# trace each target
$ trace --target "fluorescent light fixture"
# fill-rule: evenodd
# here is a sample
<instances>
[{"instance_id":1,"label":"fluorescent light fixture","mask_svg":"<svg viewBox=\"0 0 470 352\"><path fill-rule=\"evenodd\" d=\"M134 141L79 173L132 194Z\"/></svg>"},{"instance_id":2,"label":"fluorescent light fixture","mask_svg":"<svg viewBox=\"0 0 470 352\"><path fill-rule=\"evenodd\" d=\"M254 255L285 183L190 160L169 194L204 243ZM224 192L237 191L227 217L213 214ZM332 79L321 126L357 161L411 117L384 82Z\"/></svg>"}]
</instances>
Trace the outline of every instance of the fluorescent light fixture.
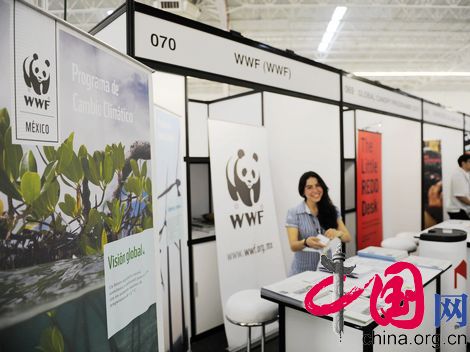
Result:
<instances>
[{"instance_id":1,"label":"fluorescent light fixture","mask_svg":"<svg viewBox=\"0 0 470 352\"><path fill-rule=\"evenodd\" d=\"M453 72L437 71L433 72L405 71L401 72L397 71L391 71L389 72L354 72L354 75L358 76L367 77L470 77L470 72Z\"/></svg>"},{"instance_id":2,"label":"fluorescent light fixture","mask_svg":"<svg viewBox=\"0 0 470 352\"><path fill-rule=\"evenodd\" d=\"M341 6L336 7L330 20L327 26L327 28L322 37L322 39L317 49L320 52L326 52L332 40L333 39L340 24L340 22L347 10L347 7Z\"/></svg>"}]
</instances>

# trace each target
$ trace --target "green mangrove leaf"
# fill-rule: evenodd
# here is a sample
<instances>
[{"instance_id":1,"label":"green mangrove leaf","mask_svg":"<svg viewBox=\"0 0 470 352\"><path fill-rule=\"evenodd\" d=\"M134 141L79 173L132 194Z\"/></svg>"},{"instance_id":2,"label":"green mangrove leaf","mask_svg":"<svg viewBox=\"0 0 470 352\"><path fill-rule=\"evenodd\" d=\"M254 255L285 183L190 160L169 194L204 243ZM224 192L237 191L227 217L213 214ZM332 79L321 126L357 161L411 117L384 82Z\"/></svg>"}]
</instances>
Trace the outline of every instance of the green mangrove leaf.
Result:
<instances>
[{"instance_id":1,"label":"green mangrove leaf","mask_svg":"<svg viewBox=\"0 0 470 352\"><path fill-rule=\"evenodd\" d=\"M76 201L75 198L68 194L65 194L64 198L64 202L59 203L59 206L62 211L67 215L73 217L74 215L76 205Z\"/></svg>"},{"instance_id":2,"label":"green mangrove leaf","mask_svg":"<svg viewBox=\"0 0 470 352\"><path fill-rule=\"evenodd\" d=\"M28 151L25 155L24 153L22 160L21 158L20 167L20 178L23 176L26 171L37 172L37 167L36 160L32 151Z\"/></svg>"},{"instance_id":3,"label":"green mangrove leaf","mask_svg":"<svg viewBox=\"0 0 470 352\"><path fill-rule=\"evenodd\" d=\"M125 164L125 160L124 147L120 142L119 145L113 145L113 152L112 157L113 155L113 161L114 169L117 170L121 171L123 168Z\"/></svg>"},{"instance_id":4,"label":"green mangrove leaf","mask_svg":"<svg viewBox=\"0 0 470 352\"><path fill-rule=\"evenodd\" d=\"M61 146L57 149L58 159L57 172L61 174L63 174L69 166L72 160L74 154L73 147L68 138L67 140L63 142Z\"/></svg>"},{"instance_id":5,"label":"green mangrove leaf","mask_svg":"<svg viewBox=\"0 0 470 352\"><path fill-rule=\"evenodd\" d=\"M95 151L93 154L93 158L98 165L100 165L103 161L104 157L104 153L99 151Z\"/></svg>"},{"instance_id":6,"label":"green mangrove leaf","mask_svg":"<svg viewBox=\"0 0 470 352\"><path fill-rule=\"evenodd\" d=\"M44 146L43 149L44 154L46 158L49 162L52 162L57 160L57 152L55 148L51 146Z\"/></svg>"},{"instance_id":7,"label":"green mangrove leaf","mask_svg":"<svg viewBox=\"0 0 470 352\"><path fill-rule=\"evenodd\" d=\"M55 209L59 199L60 195L60 186L57 180L53 180L55 181L51 182L45 192L46 200L46 206L49 212L52 213Z\"/></svg>"},{"instance_id":8,"label":"green mangrove leaf","mask_svg":"<svg viewBox=\"0 0 470 352\"><path fill-rule=\"evenodd\" d=\"M84 174L81 163L79 159L75 153L74 154L73 152L71 161L68 167L64 170L63 174L70 180L74 183L76 184L80 182L84 175Z\"/></svg>"},{"instance_id":9,"label":"green mangrove leaf","mask_svg":"<svg viewBox=\"0 0 470 352\"><path fill-rule=\"evenodd\" d=\"M125 190L130 193L132 193L139 197L142 195L142 187L140 179L134 176L129 176L124 185Z\"/></svg>"},{"instance_id":10,"label":"green mangrove leaf","mask_svg":"<svg viewBox=\"0 0 470 352\"><path fill-rule=\"evenodd\" d=\"M139 168L137 163L136 160L132 159L131 158L130 163L134 176L139 177L140 175Z\"/></svg>"},{"instance_id":11,"label":"green mangrove leaf","mask_svg":"<svg viewBox=\"0 0 470 352\"><path fill-rule=\"evenodd\" d=\"M96 163L94 158L90 156L89 156L86 163L82 163L82 166L84 166L85 175L89 181L96 185L96 186L100 186L100 179L99 164Z\"/></svg>"},{"instance_id":12,"label":"green mangrove leaf","mask_svg":"<svg viewBox=\"0 0 470 352\"><path fill-rule=\"evenodd\" d=\"M86 149L85 145L81 145L79 149L78 156L80 158L86 158L88 156L87 147Z\"/></svg>"},{"instance_id":13,"label":"green mangrove leaf","mask_svg":"<svg viewBox=\"0 0 470 352\"><path fill-rule=\"evenodd\" d=\"M43 185L41 193L39 197L33 202L32 207L33 214L39 218L45 218L51 215L55 210L58 201L60 196L60 186L57 180L54 180L46 186Z\"/></svg>"},{"instance_id":14,"label":"green mangrove leaf","mask_svg":"<svg viewBox=\"0 0 470 352\"><path fill-rule=\"evenodd\" d=\"M109 184L112 180L114 175L113 160L111 156L112 155L106 154L104 158L103 167L102 179L105 184Z\"/></svg>"},{"instance_id":15,"label":"green mangrove leaf","mask_svg":"<svg viewBox=\"0 0 470 352\"><path fill-rule=\"evenodd\" d=\"M111 212L111 216L107 216L105 219L106 222L111 229L112 233L117 234L121 227L122 221L124 217L125 211L125 204L120 204L120 200L115 199L111 202L113 203L108 202L108 206Z\"/></svg>"},{"instance_id":16,"label":"green mangrove leaf","mask_svg":"<svg viewBox=\"0 0 470 352\"><path fill-rule=\"evenodd\" d=\"M22 197L17 188L15 184L10 181L10 179L6 173L1 167L0 169L0 191L2 192L9 197L21 201Z\"/></svg>"},{"instance_id":17,"label":"green mangrove leaf","mask_svg":"<svg viewBox=\"0 0 470 352\"><path fill-rule=\"evenodd\" d=\"M151 178L146 178L144 182L144 190L150 197L152 194L152 183L150 179Z\"/></svg>"},{"instance_id":18,"label":"green mangrove leaf","mask_svg":"<svg viewBox=\"0 0 470 352\"><path fill-rule=\"evenodd\" d=\"M144 230L149 229L153 227L153 220L152 216L145 216L143 220L143 228Z\"/></svg>"},{"instance_id":19,"label":"green mangrove leaf","mask_svg":"<svg viewBox=\"0 0 470 352\"><path fill-rule=\"evenodd\" d=\"M2 108L1 110L0 108L0 135L3 136L10 125L10 122L8 110L6 108Z\"/></svg>"},{"instance_id":20,"label":"green mangrove leaf","mask_svg":"<svg viewBox=\"0 0 470 352\"><path fill-rule=\"evenodd\" d=\"M94 157L90 157L88 160L88 169L90 173L90 176L89 180L94 184L98 186L100 186L100 164L99 160L98 163Z\"/></svg>"},{"instance_id":21,"label":"green mangrove leaf","mask_svg":"<svg viewBox=\"0 0 470 352\"><path fill-rule=\"evenodd\" d=\"M144 161L142 165L141 172L140 170L141 176L142 176L146 177L147 175L147 161Z\"/></svg>"},{"instance_id":22,"label":"green mangrove leaf","mask_svg":"<svg viewBox=\"0 0 470 352\"><path fill-rule=\"evenodd\" d=\"M64 340L61 331L55 326L45 329L41 334L40 343L39 349L46 352L64 352Z\"/></svg>"},{"instance_id":23,"label":"green mangrove leaf","mask_svg":"<svg viewBox=\"0 0 470 352\"><path fill-rule=\"evenodd\" d=\"M104 229L103 228L101 235L101 252L104 252L104 246L108 243L107 234L106 230Z\"/></svg>"},{"instance_id":24,"label":"green mangrove leaf","mask_svg":"<svg viewBox=\"0 0 470 352\"><path fill-rule=\"evenodd\" d=\"M94 208L92 208L89 213L87 221L84 228L84 233L88 233L96 226L100 224L102 220L101 213Z\"/></svg>"},{"instance_id":25,"label":"green mangrove leaf","mask_svg":"<svg viewBox=\"0 0 470 352\"><path fill-rule=\"evenodd\" d=\"M57 162L50 162L46 167L41 178L42 190L44 191L55 178L55 173Z\"/></svg>"},{"instance_id":26,"label":"green mangrove leaf","mask_svg":"<svg viewBox=\"0 0 470 352\"><path fill-rule=\"evenodd\" d=\"M5 170L7 174L10 178L13 181L17 180L19 176L19 168L21 160L23 156L23 151L21 146L12 144L11 127L8 127L5 133L4 140L4 153L3 158L4 162Z\"/></svg>"},{"instance_id":27,"label":"green mangrove leaf","mask_svg":"<svg viewBox=\"0 0 470 352\"><path fill-rule=\"evenodd\" d=\"M88 219L88 223L93 227L101 221L101 215L99 211L98 212L95 208L91 208L89 214Z\"/></svg>"},{"instance_id":28,"label":"green mangrove leaf","mask_svg":"<svg viewBox=\"0 0 470 352\"><path fill-rule=\"evenodd\" d=\"M41 189L41 182L39 174L35 172L28 171L24 173L21 179L20 189L24 200L29 206L39 197Z\"/></svg>"},{"instance_id":29,"label":"green mangrove leaf","mask_svg":"<svg viewBox=\"0 0 470 352\"><path fill-rule=\"evenodd\" d=\"M53 223L52 224L54 227L55 231L59 232L64 232L66 231L66 227L62 218L61 214L58 214L55 218Z\"/></svg>"}]
</instances>

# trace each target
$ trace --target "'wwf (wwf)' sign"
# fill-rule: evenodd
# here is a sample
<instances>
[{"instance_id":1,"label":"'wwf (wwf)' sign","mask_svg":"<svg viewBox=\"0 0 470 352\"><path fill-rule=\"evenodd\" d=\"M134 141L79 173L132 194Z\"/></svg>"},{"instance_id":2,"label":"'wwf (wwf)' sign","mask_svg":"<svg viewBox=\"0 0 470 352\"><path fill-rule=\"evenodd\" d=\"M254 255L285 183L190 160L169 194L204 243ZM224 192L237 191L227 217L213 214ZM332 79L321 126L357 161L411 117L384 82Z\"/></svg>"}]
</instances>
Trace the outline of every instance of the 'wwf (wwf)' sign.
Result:
<instances>
[{"instance_id":1,"label":"'wwf (wwf)' sign","mask_svg":"<svg viewBox=\"0 0 470 352\"><path fill-rule=\"evenodd\" d=\"M40 15L33 10L22 4L18 3L15 7L15 21L14 34L15 56L14 60L15 65L16 116L13 134L14 142L25 144L33 143L56 144L59 140L57 104L57 93L56 40L56 28L54 20Z\"/></svg>"},{"instance_id":2,"label":"'wwf (wwf)' sign","mask_svg":"<svg viewBox=\"0 0 470 352\"><path fill-rule=\"evenodd\" d=\"M282 258L270 173L266 130L262 128L214 120L209 120L210 161L217 251L222 302L226 302L230 295L240 290L262 286L285 278L285 269ZM228 323L226 330L229 348L242 345L245 340L245 333Z\"/></svg>"}]
</instances>

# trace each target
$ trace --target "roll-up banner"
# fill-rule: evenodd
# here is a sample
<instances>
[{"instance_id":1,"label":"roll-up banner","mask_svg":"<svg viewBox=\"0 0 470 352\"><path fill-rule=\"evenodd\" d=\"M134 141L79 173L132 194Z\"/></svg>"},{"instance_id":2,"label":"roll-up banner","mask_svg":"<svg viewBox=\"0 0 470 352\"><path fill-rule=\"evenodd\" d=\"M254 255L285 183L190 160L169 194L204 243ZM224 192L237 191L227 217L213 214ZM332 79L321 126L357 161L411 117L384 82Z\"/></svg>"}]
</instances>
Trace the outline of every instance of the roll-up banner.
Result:
<instances>
[{"instance_id":1,"label":"roll-up banner","mask_svg":"<svg viewBox=\"0 0 470 352\"><path fill-rule=\"evenodd\" d=\"M106 351L127 350L158 351L156 293L157 264L153 220L150 148L151 78L149 71L65 25L19 1L0 0L0 73L6 82L14 82L15 90L7 84L0 86L0 274L0 351L83 351L87 350Z\"/></svg>"},{"instance_id":2,"label":"roll-up banner","mask_svg":"<svg viewBox=\"0 0 470 352\"><path fill-rule=\"evenodd\" d=\"M182 118L156 105L154 109L156 125L155 149L157 152L155 157L157 166L156 175L156 210L157 218L155 225L159 240L161 254L159 282L162 293L162 310L165 338L165 351L180 351L186 349L187 338L186 329L183 325L183 298L181 257L182 253L181 244L185 234L184 227L186 214L183 207L183 201L186 197L182 181L182 170L183 164L181 131L182 131Z\"/></svg>"},{"instance_id":3,"label":"roll-up banner","mask_svg":"<svg viewBox=\"0 0 470 352\"><path fill-rule=\"evenodd\" d=\"M209 120L209 135L215 226L221 297L224 310L227 300L232 294L245 289L256 289L285 278L285 270L278 232L269 165L266 132L264 128L211 120ZM225 321L225 329L230 350L241 346L246 343L246 330Z\"/></svg>"},{"instance_id":4,"label":"roll-up banner","mask_svg":"<svg viewBox=\"0 0 470 352\"><path fill-rule=\"evenodd\" d=\"M358 130L357 153L357 182L356 186L357 192L357 199L356 203L357 215L357 250L370 246L380 246L383 237L382 202L382 197L381 158L382 154L381 147L381 134L367 131Z\"/></svg>"},{"instance_id":5,"label":"roll-up banner","mask_svg":"<svg viewBox=\"0 0 470 352\"><path fill-rule=\"evenodd\" d=\"M443 220L443 206L442 183L442 165L441 144L441 140L430 140L426 141L423 141L423 154L424 164L422 188L422 194L424 202L424 228L428 228L442 222Z\"/></svg>"}]
</instances>

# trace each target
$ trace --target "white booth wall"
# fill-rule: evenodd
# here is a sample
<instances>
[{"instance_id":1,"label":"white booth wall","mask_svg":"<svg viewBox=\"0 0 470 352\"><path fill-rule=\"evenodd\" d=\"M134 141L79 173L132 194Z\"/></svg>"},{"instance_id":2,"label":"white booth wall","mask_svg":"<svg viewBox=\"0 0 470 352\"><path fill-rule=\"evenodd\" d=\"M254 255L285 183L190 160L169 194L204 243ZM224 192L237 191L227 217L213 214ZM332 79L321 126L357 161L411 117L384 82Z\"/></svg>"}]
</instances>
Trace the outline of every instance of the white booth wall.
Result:
<instances>
[{"instance_id":1,"label":"white booth wall","mask_svg":"<svg viewBox=\"0 0 470 352\"><path fill-rule=\"evenodd\" d=\"M188 259L188 249L186 245L187 237L187 209L186 202L182 202L184 222L181 227L184 231L182 235L182 239L179 243L169 245L168 248L161 246L161 279L164 283L162 305L163 303L163 314L160 314L158 323L163 325L164 329L164 350L168 352L170 343L174 345L174 348L178 348L183 341L183 337L188 335L190 318L189 305L189 291L185 284L189 282ZM185 137L184 118L186 111L185 78L182 76L160 72L154 72L152 76L153 78L153 98L154 104L180 117L181 142L180 149L185 151ZM181 187L183 199L186 199L186 172L181 172ZM169 311L171 308L171 329L173 340L170 342L170 320ZM185 163L182 159L183 171L185 168ZM168 267L171 274L172 275L168 276ZM170 290L168 293L168 286Z\"/></svg>"},{"instance_id":2,"label":"white booth wall","mask_svg":"<svg viewBox=\"0 0 470 352\"><path fill-rule=\"evenodd\" d=\"M420 122L361 110L356 110L356 130L366 130L381 133L382 137L382 198L383 238L393 237L398 233L404 231L419 231L421 227L421 129Z\"/></svg>"},{"instance_id":3,"label":"white booth wall","mask_svg":"<svg viewBox=\"0 0 470 352\"><path fill-rule=\"evenodd\" d=\"M441 140L442 179L443 187L442 191L444 206L444 220L449 218L447 212L447 208L449 199L451 179L453 172L457 170L458 166L457 160L459 156L463 154L463 132L455 129L424 123L423 128L423 141L432 140Z\"/></svg>"},{"instance_id":4,"label":"white booth wall","mask_svg":"<svg viewBox=\"0 0 470 352\"><path fill-rule=\"evenodd\" d=\"M293 258L293 253L290 249L285 227L286 216L288 209L297 205L303 200L298 193L298 182L301 175L305 172L311 170L317 172L324 180L330 189L329 195L335 205L340 207L341 184L339 117L339 107L323 103L271 93L264 93L264 122L267 129L270 155L270 163L279 232L287 272L289 271Z\"/></svg>"},{"instance_id":5,"label":"white booth wall","mask_svg":"<svg viewBox=\"0 0 470 352\"><path fill-rule=\"evenodd\" d=\"M126 14L122 14L98 32L95 37L99 39L123 53L126 54L126 46L127 48L126 39L127 36L126 31Z\"/></svg>"},{"instance_id":6,"label":"white booth wall","mask_svg":"<svg viewBox=\"0 0 470 352\"><path fill-rule=\"evenodd\" d=\"M244 95L218 101L209 104L209 118L211 119L250 125L257 126L262 126L262 112L261 93L254 93L252 94Z\"/></svg>"},{"instance_id":7,"label":"white booth wall","mask_svg":"<svg viewBox=\"0 0 470 352\"><path fill-rule=\"evenodd\" d=\"M189 155L192 157L209 157L208 140L208 123L207 123L209 111L208 104L204 103L189 101L188 104L188 114L189 146Z\"/></svg>"},{"instance_id":8,"label":"white booth wall","mask_svg":"<svg viewBox=\"0 0 470 352\"><path fill-rule=\"evenodd\" d=\"M356 164L355 141L356 136L355 129L355 110L343 111L343 150L345 161L344 170L345 190L345 211L351 210L356 208L356 194L355 190L356 186ZM350 211L345 214L344 221L351 235L351 240L345 247L346 257L350 257L356 254L357 247L356 234L356 211Z\"/></svg>"}]
</instances>

